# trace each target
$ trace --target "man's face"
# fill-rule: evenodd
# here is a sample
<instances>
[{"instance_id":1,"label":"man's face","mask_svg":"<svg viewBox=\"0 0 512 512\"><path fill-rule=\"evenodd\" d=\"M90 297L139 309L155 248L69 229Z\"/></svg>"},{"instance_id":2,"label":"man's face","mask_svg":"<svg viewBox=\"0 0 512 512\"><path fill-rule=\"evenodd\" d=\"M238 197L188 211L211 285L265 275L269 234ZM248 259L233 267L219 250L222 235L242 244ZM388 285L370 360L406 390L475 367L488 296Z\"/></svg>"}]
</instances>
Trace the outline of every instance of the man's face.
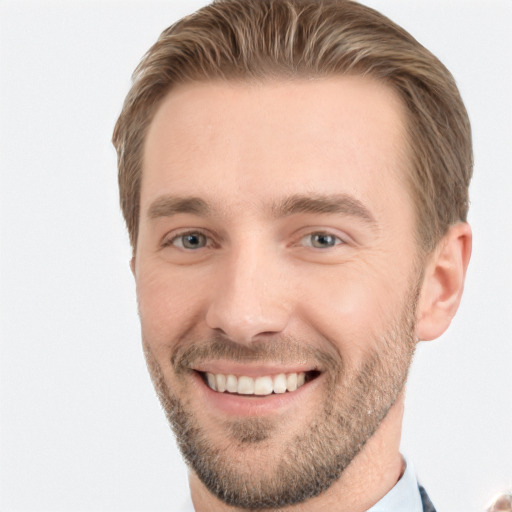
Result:
<instances>
[{"instance_id":1,"label":"man's face","mask_svg":"<svg viewBox=\"0 0 512 512\"><path fill-rule=\"evenodd\" d=\"M421 282L414 234L415 220L405 178L407 163L403 107L392 91L380 83L357 77L337 78L256 84L216 82L183 86L172 91L160 106L148 132L144 155L139 239L134 263L144 348L153 380L187 461L210 491L231 505L277 507L299 502L319 494L335 481L377 429L402 390L415 346L415 306Z\"/></svg>"}]
</instances>

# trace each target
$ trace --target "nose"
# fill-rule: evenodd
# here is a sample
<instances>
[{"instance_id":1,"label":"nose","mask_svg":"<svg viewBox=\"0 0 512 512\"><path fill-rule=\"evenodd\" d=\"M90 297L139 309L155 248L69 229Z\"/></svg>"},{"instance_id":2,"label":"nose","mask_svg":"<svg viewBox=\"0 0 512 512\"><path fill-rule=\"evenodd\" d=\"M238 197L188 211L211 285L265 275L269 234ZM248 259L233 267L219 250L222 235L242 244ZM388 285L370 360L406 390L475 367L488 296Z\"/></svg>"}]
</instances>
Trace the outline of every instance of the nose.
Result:
<instances>
[{"instance_id":1,"label":"nose","mask_svg":"<svg viewBox=\"0 0 512 512\"><path fill-rule=\"evenodd\" d=\"M286 329L290 316L290 297L287 297L286 272L274 253L251 246L242 250L234 251L217 267L216 288L212 293L206 316L206 322L209 328L221 333L237 343L249 344L262 336L281 333Z\"/></svg>"}]
</instances>

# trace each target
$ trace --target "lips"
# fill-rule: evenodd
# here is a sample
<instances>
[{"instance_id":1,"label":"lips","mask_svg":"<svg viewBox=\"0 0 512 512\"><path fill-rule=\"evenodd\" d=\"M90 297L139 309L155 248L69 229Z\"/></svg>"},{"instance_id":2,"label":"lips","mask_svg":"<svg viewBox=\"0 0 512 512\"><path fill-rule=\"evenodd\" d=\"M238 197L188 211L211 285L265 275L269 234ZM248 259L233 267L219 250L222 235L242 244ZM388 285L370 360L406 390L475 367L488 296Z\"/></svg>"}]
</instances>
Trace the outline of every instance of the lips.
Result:
<instances>
[{"instance_id":1,"label":"lips","mask_svg":"<svg viewBox=\"0 0 512 512\"><path fill-rule=\"evenodd\" d=\"M196 383L191 390L197 397L198 408L218 421L223 421L228 418L237 418L276 415L280 415L292 411L298 411L318 391L323 372L303 364L285 367L272 364L247 364L223 360L195 363L193 368L189 368L189 374Z\"/></svg>"}]
</instances>

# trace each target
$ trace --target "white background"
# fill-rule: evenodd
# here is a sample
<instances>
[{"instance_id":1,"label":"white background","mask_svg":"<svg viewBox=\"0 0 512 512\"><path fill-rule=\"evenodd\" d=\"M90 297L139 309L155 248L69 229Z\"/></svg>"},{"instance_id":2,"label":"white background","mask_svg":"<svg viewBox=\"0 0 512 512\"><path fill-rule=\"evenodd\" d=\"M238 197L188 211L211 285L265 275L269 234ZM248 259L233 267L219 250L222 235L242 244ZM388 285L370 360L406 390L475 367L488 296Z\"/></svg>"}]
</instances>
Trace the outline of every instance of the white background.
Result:
<instances>
[{"instance_id":1,"label":"white background","mask_svg":"<svg viewBox=\"0 0 512 512\"><path fill-rule=\"evenodd\" d=\"M110 143L111 132L136 63L164 28L203 1L19 1L0 2L0 337L0 511L173 511L187 493L186 473L149 380L141 352L134 286L128 265L130 250L118 206L115 155ZM512 218L512 2L508 0L377 0L367 2L400 23L443 60L457 78L473 124L476 162L470 219L474 230L474 252L462 306L449 331L440 340L420 346L409 383L403 447L440 512L481 512L494 493L512 485Z\"/></svg>"}]
</instances>

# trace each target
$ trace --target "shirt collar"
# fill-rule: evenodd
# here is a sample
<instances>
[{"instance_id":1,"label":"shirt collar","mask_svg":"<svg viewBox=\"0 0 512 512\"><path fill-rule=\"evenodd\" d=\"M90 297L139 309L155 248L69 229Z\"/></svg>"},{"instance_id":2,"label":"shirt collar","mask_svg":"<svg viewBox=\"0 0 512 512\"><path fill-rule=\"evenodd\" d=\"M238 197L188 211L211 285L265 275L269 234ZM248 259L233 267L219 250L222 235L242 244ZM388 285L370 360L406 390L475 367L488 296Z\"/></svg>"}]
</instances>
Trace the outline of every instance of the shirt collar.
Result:
<instances>
[{"instance_id":1,"label":"shirt collar","mask_svg":"<svg viewBox=\"0 0 512 512\"><path fill-rule=\"evenodd\" d=\"M423 508L417 480L415 474L414 469L411 463L404 459L406 467L403 475L394 487L376 504L370 508L367 512L422 512Z\"/></svg>"}]
</instances>

